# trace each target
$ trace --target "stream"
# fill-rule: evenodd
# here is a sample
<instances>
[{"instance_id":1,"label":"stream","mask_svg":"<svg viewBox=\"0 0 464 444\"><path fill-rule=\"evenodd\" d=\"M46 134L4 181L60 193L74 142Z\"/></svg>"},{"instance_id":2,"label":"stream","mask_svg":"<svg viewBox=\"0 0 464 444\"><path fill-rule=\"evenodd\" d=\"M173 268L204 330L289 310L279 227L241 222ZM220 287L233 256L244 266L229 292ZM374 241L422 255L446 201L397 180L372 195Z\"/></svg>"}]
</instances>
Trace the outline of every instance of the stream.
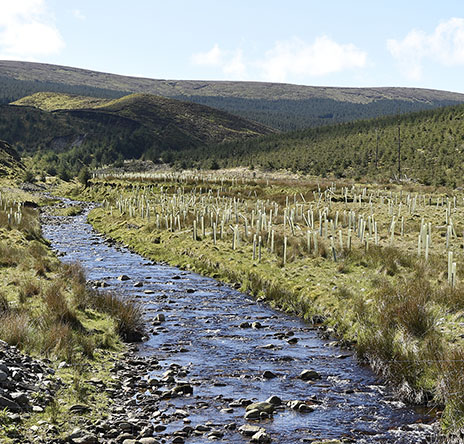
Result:
<instances>
[{"instance_id":1,"label":"stream","mask_svg":"<svg viewBox=\"0 0 464 444\"><path fill-rule=\"evenodd\" d=\"M85 221L88 208L83 214L75 217L46 216L43 222L43 233L64 262L80 262L85 269L89 280L105 282L109 290L122 296L137 299L143 306L149 332L148 339L137 346L140 356L155 356L161 368L153 373L153 378L161 378L164 372L175 365L182 367L186 379L193 387L193 395L163 400L166 411L188 411L188 421L177 416L166 422L165 434L173 433L188 424L193 427L203 424L210 424L225 431L219 442L248 443L251 439L240 434L234 426L223 427L234 423L237 428L248 422L263 427L275 443L294 443L336 439L346 442L367 443L434 443L434 420L424 412L395 400L390 389L377 378L369 368L358 363L352 351L333 346L328 339L323 339L314 327L293 316L278 312L251 297L213 279L166 265L156 264L101 236ZM251 422L244 419L246 401L264 401L272 396L280 397L283 403L270 418ZM302 400L314 411L300 412L287 406L287 401ZM298 377L304 369L313 369L321 375L320 379L305 381ZM192 444L211 442L211 436L189 436L186 442ZM164 322L152 322L160 314L165 316ZM128 280L122 281L117 278L127 274Z\"/></svg>"}]
</instances>

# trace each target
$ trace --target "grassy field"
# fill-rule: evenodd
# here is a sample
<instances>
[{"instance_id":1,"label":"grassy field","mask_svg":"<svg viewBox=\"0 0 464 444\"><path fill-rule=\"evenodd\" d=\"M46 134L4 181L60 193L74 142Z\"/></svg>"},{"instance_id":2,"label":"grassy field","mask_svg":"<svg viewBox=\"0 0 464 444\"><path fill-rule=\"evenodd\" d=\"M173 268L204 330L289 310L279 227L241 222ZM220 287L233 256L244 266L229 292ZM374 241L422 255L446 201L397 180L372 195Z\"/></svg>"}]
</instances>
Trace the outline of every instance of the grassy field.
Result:
<instances>
[{"instance_id":1,"label":"grassy field","mask_svg":"<svg viewBox=\"0 0 464 444\"><path fill-rule=\"evenodd\" d=\"M84 272L78 264L64 265L55 257L41 233L39 219L39 207L50 202L14 187L12 181L2 179L0 197L0 339L34 357L47 360L48 365L56 370L55 377L64 382L53 400L43 412L33 412L29 415L24 415L19 423L11 420L6 411L0 411L0 441L7 443L14 439L19 439L23 442L32 442L43 433L47 440L52 429L55 436L64 436L84 420L94 420L105 415L111 402L108 395L89 382L92 377L102 381L112 381L110 370L121 352L126 350L122 340L139 321L141 316L133 318L131 328L124 320L131 314L131 304L117 300L109 294L98 294L87 288ZM69 412L69 407L76 404L87 405L92 408L83 417Z\"/></svg>"},{"instance_id":2,"label":"grassy field","mask_svg":"<svg viewBox=\"0 0 464 444\"><path fill-rule=\"evenodd\" d=\"M355 346L360 358L368 361L375 370L393 383L402 398L414 403L427 403L443 411L441 418L443 429L448 432L462 429L464 420L464 353L462 349L464 333L464 287L462 283L464 194L448 190L404 185L370 186L320 180L262 177L233 177L218 173L158 174L94 179L92 186L76 191L81 198L104 201L104 206L91 212L90 222L99 230L133 248L145 256L241 285L242 290L251 292L278 309L294 313L323 326L327 333L337 336L340 343Z\"/></svg>"}]
</instances>

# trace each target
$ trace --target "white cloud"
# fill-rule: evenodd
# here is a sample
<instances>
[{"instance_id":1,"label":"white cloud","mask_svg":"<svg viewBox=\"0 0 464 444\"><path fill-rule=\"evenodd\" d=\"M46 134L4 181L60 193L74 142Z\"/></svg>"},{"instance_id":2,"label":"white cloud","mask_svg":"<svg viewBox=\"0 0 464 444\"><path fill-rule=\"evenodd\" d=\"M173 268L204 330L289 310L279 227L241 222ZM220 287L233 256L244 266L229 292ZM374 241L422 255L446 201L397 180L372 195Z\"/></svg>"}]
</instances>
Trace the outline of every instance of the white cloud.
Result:
<instances>
[{"instance_id":1,"label":"white cloud","mask_svg":"<svg viewBox=\"0 0 464 444\"><path fill-rule=\"evenodd\" d=\"M191 60L195 65L220 68L226 76L231 76L236 79L244 79L246 76L246 65L243 59L243 55L242 50L239 49L232 51L223 50L219 48L218 44L215 44L211 50L204 52L196 53L192 55Z\"/></svg>"},{"instance_id":2,"label":"white cloud","mask_svg":"<svg viewBox=\"0 0 464 444\"><path fill-rule=\"evenodd\" d=\"M86 17L79 9L75 9L71 11L73 12L72 13L75 18L79 20L85 20L86 18Z\"/></svg>"},{"instance_id":3,"label":"white cloud","mask_svg":"<svg viewBox=\"0 0 464 444\"><path fill-rule=\"evenodd\" d=\"M450 20L440 23L430 35L421 30L412 29L402 40L391 39L387 40L387 48L392 55L398 62L405 75L413 80L417 80L422 77L423 65L423 60L428 59L434 62L448 67L464 65L464 18L451 18Z\"/></svg>"},{"instance_id":4,"label":"white cloud","mask_svg":"<svg viewBox=\"0 0 464 444\"><path fill-rule=\"evenodd\" d=\"M271 50L267 52L265 58L258 63L263 71L263 75L266 80L283 82L288 80L288 78L295 75L302 78L309 76L321 76L354 68L361 68L366 65L367 57L367 53L359 49L354 44L340 44L332 40L326 36L317 37L314 42L309 44L297 38L287 41L277 42Z\"/></svg>"},{"instance_id":5,"label":"white cloud","mask_svg":"<svg viewBox=\"0 0 464 444\"><path fill-rule=\"evenodd\" d=\"M210 66L220 66L222 63L223 55L223 51L219 48L218 44L215 44L212 49L206 52L202 52L193 54L192 58L192 62L197 65Z\"/></svg>"},{"instance_id":6,"label":"white cloud","mask_svg":"<svg viewBox=\"0 0 464 444\"><path fill-rule=\"evenodd\" d=\"M297 77L303 80L309 76L322 76L348 69L365 67L367 60L367 54L352 44L339 44L326 36L322 36L315 39L313 43L309 44L297 38L276 43L273 48L266 52L262 60L254 61L246 60L241 49L231 50L222 50L217 43L209 51L193 54L191 60L196 65L219 68L228 78L245 79L249 77L250 70L254 69L257 73L253 76L262 80L278 82L288 81L290 77Z\"/></svg>"},{"instance_id":7,"label":"white cloud","mask_svg":"<svg viewBox=\"0 0 464 444\"><path fill-rule=\"evenodd\" d=\"M240 49L235 51L231 58L224 64L223 69L224 73L229 75L237 79L245 79L247 70L246 65L243 59L243 54Z\"/></svg>"},{"instance_id":8,"label":"white cloud","mask_svg":"<svg viewBox=\"0 0 464 444\"><path fill-rule=\"evenodd\" d=\"M0 0L0 58L5 59L34 60L38 57L50 55L60 52L65 46L63 39L54 24L51 15L47 10L44 0Z\"/></svg>"}]
</instances>

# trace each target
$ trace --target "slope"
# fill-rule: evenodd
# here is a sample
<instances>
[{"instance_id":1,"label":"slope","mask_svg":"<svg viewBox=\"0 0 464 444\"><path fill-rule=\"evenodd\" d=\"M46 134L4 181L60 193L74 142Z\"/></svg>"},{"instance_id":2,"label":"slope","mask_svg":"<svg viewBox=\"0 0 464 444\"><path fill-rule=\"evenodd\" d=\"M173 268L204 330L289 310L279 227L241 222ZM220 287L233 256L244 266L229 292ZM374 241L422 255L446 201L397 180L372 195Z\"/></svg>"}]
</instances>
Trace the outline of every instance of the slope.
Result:
<instances>
[{"instance_id":1,"label":"slope","mask_svg":"<svg viewBox=\"0 0 464 444\"><path fill-rule=\"evenodd\" d=\"M433 185L464 185L464 104L456 106L407 114L396 117L385 117L263 137L239 143L230 143L189 153L183 153L181 158L184 163L187 158L190 165L201 166L214 157L221 166L251 165L271 169L285 168L294 171L317 175L339 177L380 179L401 178Z\"/></svg>"},{"instance_id":2,"label":"slope","mask_svg":"<svg viewBox=\"0 0 464 444\"><path fill-rule=\"evenodd\" d=\"M295 129L392 114L455 104L464 102L464 94L426 89L412 88L353 88L319 87L262 82L163 80L123 76L55 65L25 62L0 61L0 77L14 83L19 92L21 83L26 83L29 89L35 85L36 91L54 90L70 88L70 92L74 93L80 88L89 90L94 97L107 97L118 92L142 92L194 102L218 108L281 129ZM15 96L6 82L0 82L0 98ZM22 97L18 94L14 99Z\"/></svg>"},{"instance_id":3,"label":"slope","mask_svg":"<svg viewBox=\"0 0 464 444\"><path fill-rule=\"evenodd\" d=\"M226 141L250 138L273 132L271 129L230 114L200 105L144 94L135 94L113 100L54 93L38 93L6 106L0 107L0 135L24 153L35 154L58 167L70 169L75 173L83 165L99 165L130 158L141 158L159 161L160 157L168 162L172 152L193 149L210 144L220 144Z\"/></svg>"},{"instance_id":4,"label":"slope","mask_svg":"<svg viewBox=\"0 0 464 444\"><path fill-rule=\"evenodd\" d=\"M4 176L15 177L20 173L24 171L24 166L21 162L20 155L6 142L0 139L0 177Z\"/></svg>"}]
</instances>

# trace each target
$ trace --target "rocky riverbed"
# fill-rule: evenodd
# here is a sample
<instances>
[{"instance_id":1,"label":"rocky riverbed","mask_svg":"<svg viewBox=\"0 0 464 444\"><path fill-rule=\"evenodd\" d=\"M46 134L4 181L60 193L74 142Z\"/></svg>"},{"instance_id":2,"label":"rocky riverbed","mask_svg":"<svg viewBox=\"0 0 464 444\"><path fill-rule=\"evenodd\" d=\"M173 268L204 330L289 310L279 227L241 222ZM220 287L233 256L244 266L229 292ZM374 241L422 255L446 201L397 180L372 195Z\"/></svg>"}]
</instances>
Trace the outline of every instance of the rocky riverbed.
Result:
<instances>
[{"instance_id":1,"label":"rocky riverbed","mask_svg":"<svg viewBox=\"0 0 464 444\"><path fill-rule=\"evenodd\" d=\"M143 343L132 347L120 361L114 363L112 382L90 381L112 398L110 416L95 423L85 420L85 407L75 413L84 415L81 425L64 440L75 443L205 443L213 440L230 443L295 443L302 442L411 443L434 442L435 430L433 418L411 408L396 400L390 390L367 368L358 364L351 351L337 347L330 337L322 338L318 330L297 318L276 312L253 298L217 281L161 264L155 264L100 236L85 223L85 214L73 217L48 217L44 219L44 232L64 261L80 261L85 268L91 285L137 301L144 307L147 335Z\"/></svg>"}]
</instances>

